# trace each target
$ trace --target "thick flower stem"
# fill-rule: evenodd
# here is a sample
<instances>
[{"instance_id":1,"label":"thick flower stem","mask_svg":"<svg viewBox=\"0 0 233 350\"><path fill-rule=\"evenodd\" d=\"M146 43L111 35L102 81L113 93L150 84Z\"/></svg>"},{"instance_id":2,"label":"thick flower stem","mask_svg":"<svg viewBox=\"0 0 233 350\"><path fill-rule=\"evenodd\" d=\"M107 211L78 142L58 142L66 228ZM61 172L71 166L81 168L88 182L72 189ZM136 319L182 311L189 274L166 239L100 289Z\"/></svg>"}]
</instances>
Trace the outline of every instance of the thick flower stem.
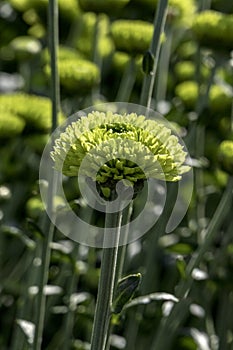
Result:
<instances>
[{"instance_id":1,"label":"thick flower stem","mask_svg":"<svg viewBox=\"0 0 233 350\"><path fill-rule=\"evenodd\" d=\"M118 250L118 245L121 227L122 215L122 210L117 213L106 213L105 225L106 229L105 235L109 234L107 228L111 227L115 227L116 229L114 240L115 246L111 248L103 248L103 251L101 267L101 273L99 282L97 300L94 321L91 342L91 350L104 350L107 343L109 325L110 323L111 311L112 299L113 297L117 258Z\"/></svg>"},{"instance_id":2,"label":"thick flower stem","mask_svg":"<svg viewBox=\"0 0 233 350\"><path fill-rule=\"evenodd\" d=\"M35 332L33 346L33 350L41 350L44 323L46 306L46 298L44 292L44 287L48 281L48 275L51 251L50 250L50 245L53 239L55 227L47 215L44 224L43 231L45 234L45 238L42 250L42 254L41 258L42 264L40 273L39 288L37 302L37 308L35 326ZM58 35L58 4L57 0L49 0L49 39L51 62L51 89L52 111L52 132L57 128L57 117L60 105L60 100L59 81L57 61ZM53 201L57 178L56 178L54 170L51 174L48 197L47 210L51 216L53 212Z\"/></svg>"}]
</instances>

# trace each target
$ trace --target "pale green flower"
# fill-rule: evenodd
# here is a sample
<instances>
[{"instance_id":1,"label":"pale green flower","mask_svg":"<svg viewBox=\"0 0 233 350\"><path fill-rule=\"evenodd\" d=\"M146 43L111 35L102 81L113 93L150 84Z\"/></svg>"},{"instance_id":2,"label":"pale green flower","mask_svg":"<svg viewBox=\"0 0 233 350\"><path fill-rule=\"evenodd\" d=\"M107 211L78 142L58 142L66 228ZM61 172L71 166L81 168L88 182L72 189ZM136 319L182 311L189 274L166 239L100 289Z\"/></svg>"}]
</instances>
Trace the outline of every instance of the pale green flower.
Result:
<instances>
[{"instance_id":1,"label":"pale green flower","mask_svg":"<svg viewBox=\"0 0 233 350\"><path fill-rule=\"evenodd\" d=\"M218 157L223 170L230 174L231 175L233 175L233 141L231 140L226 140L222 142L221 143L219 147L218 156Z\"/></svg>"},{"instance_id":2,"label":"pale green flower","mask_svg":"<svg viewBox=\"0 0 233 350\"><path fill-rule=\"evenodd\" d=\"M224 48L232 50L233 34L233 14L226 14L219 12L211 10L206 10L196 15L195 19L192 26L193 31L199 42L204 45L215 49Z\"/></svg>"},{"instance_id":3,"label":"pale green flower","mask_svg":"<svg viewBox=\"0 0 233 350\"><path fill-rule=\"evenodd\" d=\"M100 72L98 66L92 62L87 60L81 59L61 59L58 63L60 83L63 88L68 92L77 92L80 94L84 94L90 91L91 88L99 83L100 79ZM46 66L45 69L46 73L50 76L50 66Z\"/></svg>"},{"instance_id":4,"label":"pale green flower","mask_svg":"<svg viewBox=\"0 0 233 350\"><path fill-rule=\"evenodd\" d=\"M194 79L196 73L196 69L195 64L191 61L181 61L176 64L174 68L174 71L177 78L180 82L183 81ZM209 71L208 68L202 65L201 68L201 74L203 77L207 77L209 75Z\"/></svg>"},{"instance_id":5,"label":"pale green flower","mask_svg":"<svg viewBox=\"0 0 233 350\"><path fill-rule=\"evenodd\" d=\"M209 105L211 112L219 113L228 111L231 107L232 97L229 92L219 85L215 84L211 86L209 94ZM198 97L199 91L199 87L196 81L186 81L181 83L176 86L175 91L176 95L182 100L187 109L194 109Z\"/></svg>"},{"instance_id":6,"label":"pale green flower","mask_svg":"<svg viewBox=\"0 0 233 350\"><path fill-rule=\"evenodd\" d=\"M15 136L20 134L23 130L25 126L25 122L21 118L14 114L0 109L0 138L3 139L7 138L11 138Z\"/></svg>"},{"instance_id":7,"label":"pale green flower","mask_svg":"<svg viewBox=\"0 0 233 350\"><path fill-rule=\"evenodd\" d=\"M24 120L28 129L34 129L46 132L50 130L51 126L51 109L52 111L51 101L49 98L18 92L20 93L4 94L0 95L0 107L1 105L0 113L4 115L6 112L15 114ZM60 112L58 120L60 124L63 120L64 122L64 117Z\"/></svg>"},{"instance_id":8,"label":"pale green flower","mask_svg":"<svg viewBox=\"0 0 233 350\"><path fill-rule=\"evenodd\" d=\"M143 53L148 50L152 39L153 33L154 28L152 23L147 22L139 20L117 20L112 23L111 30L114 42L117 50L124 51L130 53L137 54Z\"/></svg>"},{"instance_id":9,"label":"pale green flower","mask_svg":"<svg viewBox=\"0 0 233 350\"><path fill-rule=\"evenodd\" d=\"M76 59L80 59L83 58L83 55L77 50L73 48L67 46L61 45L59 45L57 55L58 53L58 60ZM50 57L48 49L45 49L43 52L42 56L43 60L46 64L49 64L50 62Z\"/></svg>"},{"instance_id":10,"label":"pale green flower","mask_svg":"<svg viewBox=\"0 0 233 350\"><path fill-rule=\"evenodd\" d=\"M9 0L10 3L12 7L18 11L24 12L33 8L40 14L45 15L48 7L48 4L49 0ZM70 20L74 19L78 16L80 11L79 9L77 0L58 0L59 12L60 16L65 19Z\"/></svg>"},{"instance_id":11,"label":"pale green flower","mask_svg":"<svg viewBox=\"0 0 233 350\"><path fill-rule=\"evenodd\" d=\"M121 115L110 112L105 113L95 111L82 118L68 126L56 141L51 156L55 163L55 168L67 176L76 176L80 173L98 183L104 196L108 197L110 192L106 189L115 190L116 183L121 180L128 180L135 188L142 183L148 178L155 178L170 181L177 181L181 179L181 175L189 170L189 167L184 165L186 154L177 137L171 134L171 130L162 124L152 120L146 120L143 115L138 116L134 113Z\"/></svg>"},{"instance_id":12,"label":"pale green flower","mask_svg":"<svg viewBox=\"0 0 233 350\"><path fill-rule=\"evenodd\" d=\"M40 41L35 38L28 36L19 36L12 40L9 45L13 50L17 59L26 59L31 58L31 57L40 53L42 47Z\"/></svg>"}]
</instances>

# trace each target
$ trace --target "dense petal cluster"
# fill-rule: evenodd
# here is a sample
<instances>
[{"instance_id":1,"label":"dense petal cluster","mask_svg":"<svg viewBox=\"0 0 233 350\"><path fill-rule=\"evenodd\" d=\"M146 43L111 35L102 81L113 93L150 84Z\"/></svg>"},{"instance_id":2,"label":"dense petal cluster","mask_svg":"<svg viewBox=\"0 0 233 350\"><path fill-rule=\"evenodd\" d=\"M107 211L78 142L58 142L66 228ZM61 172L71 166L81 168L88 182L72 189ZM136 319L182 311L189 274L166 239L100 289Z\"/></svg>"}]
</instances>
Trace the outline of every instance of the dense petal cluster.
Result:
<instances>
[{"instance_id":1,"label":"dense petal cluster","mask_svg":"<svg viewBox=\"0 0 233 350\"><path fill-rule=\"evenodd\" d=\"M2 113L0 110L0 138L10 138L15 136L19 134L23 131L25 124L24 120L23 120L19 117L9 112L2 111Z\"/></svg>"},{"instance_id":2,"label":"dense petal cluster","mask_svg":"<svg viewBox=\"0 0 233 350\"><path fill-rule=\"evenodd\" d=\"M67 176L77 176L81 171L81 174L90 178L105 187L114 188L115 184L120 180L127 180L134 185L149 178L154 178L171 181L178 181L183 173L188 171L189 167L184 165L186 153L182 148L177 137L171 134L171 130L162 124L153 120L147 119L142 115L139 116L134 113L122 115L109 112L105 113L95 111L82 118L68 126L56 141L51 155L55 163L55 168Z\"/></svg>"},{"instance_id":3,"label":"dense petal cluster","mask_svg":"<svg viewBox=\"0 0 233 350\"><path fill-rule=\"evenodd\" d=\"M96 64L87 60L81 59L61 59L58 63L59 70L60 84L67 92L71 92L78 91L83 94L90 91L91 88L99 83L100 77L100 73L99 69ZM46 73L50 76L50 66L46 66L45 69Z\"/></svg>"},{"instance_id":4,"label":"dense petal cluster","mask_svg":"<svg viewBox=\"0 0 233 350\"><path fill-rule=\"evenodd\" d=\"M192 26L193 31L200 43L206 46L216 48L220 49L220 47L232 50L233 34L233 14L226 14L219 12L211 10L207 10L197 14Z\"/></svg>"},{"instance_id":5,"label":"dense petal cluster","mask_svg":"<svg viewBox=\"0 0 233 350\"><path fill-rule=\"evenodd\" d=\"M21 118L26 122L26 126L30 129L30 128L46 132L51 129L51 101L49 98L23 93L14 93L12 94L4 94L0 95L0 107L1 105L0 114L3 119L5 114L6 116L6 112L11 113ZM64 116L61 114L59 114L59 122L64 121Z\"/></svg>"},{"instance_id":6,"label":"dense petal cluster","mask_svg":"<svg viewBox=\"0 0 233 350\"><path fill-rule=\"evenodd\" d=\"M111 30L113 38L115 45L118 50L123 51L130 53L143 53L149 49L150 43L152 39L153 33L153 24L151 23L139 20L117 20L111 24Z\"/></svg>"},{"instance_id":7,"label":"dense petal cluster","mask_svg":"<svg viewBox=\"0 0 233 350\"><path fill-rule=\"evenodd\" d=\"M38 54L41 50L41 45L40 41L35 38L28 36L19 36L15 38L10 42L10 46L15 53L15 57L19 59L25 59L29 58L34 55Z\"/></svg>"},{"instance_id":8,"label":"dense petal cluster","mask_svg":"<svg viewBox=\"0 0 233 350\"><path fill-rule=\"evenodd\" d=\"M231 92L226 90L221 86L215 84L211 86L209 94L209 106L211 111L216 112L225 112L230 110L231 106L232 99ZM191 81L186 81L181 83L176 86L175 91L176 95L180 98L188 109L194 109L199 93L199 87L196 81Z\"/></svg>"},{"instance_id":9,"label":"dense petal cluster","mask_svg":"<svg viewBox=\"0 0 233 350\"><path fill-rule=\"evenodd\" d=\"M47 9L49 0L10 0L10 3L13 8L19 11L23 12L29 10L33 8L34 9L39 13L43 15L46 14ZM76 0L58 0L59 12L64 19L64 17L70 20L73 19L77 18L79 11L80 11Z\"/></svg>"}]
</instances>

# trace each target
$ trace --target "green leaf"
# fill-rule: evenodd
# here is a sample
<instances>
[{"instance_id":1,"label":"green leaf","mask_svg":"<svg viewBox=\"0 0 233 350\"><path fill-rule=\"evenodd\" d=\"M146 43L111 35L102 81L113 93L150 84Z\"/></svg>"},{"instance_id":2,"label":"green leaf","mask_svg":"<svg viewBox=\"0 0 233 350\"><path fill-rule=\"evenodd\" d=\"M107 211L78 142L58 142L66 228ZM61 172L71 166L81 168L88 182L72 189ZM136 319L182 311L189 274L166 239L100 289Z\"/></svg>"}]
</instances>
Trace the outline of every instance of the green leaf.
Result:
<instances>
[{"instance_id":1,"label":"green leaf","mask_svg":"<svg viewBox=\"0 0 233 350\"><path fill-rule=\"evenodd\" d=\"M123 308L126 304L133 296L140 283L141 279L141 275L139 272L138 274L134 274L127 276L119 281L117 286L115 298L113 305L113 313L118 314L122 311Z\"/></svg>"},{"instance_id":2,"label":"green leaf","mask_svg":"<svg viewBox=\"0 0 233 350\"><path fill-rule=\"evenodd\" d=\"M125 309L128 308L135 306L141 305L145 305L150 303L154 301L169 301L176 302L176 303L180 300L173 295L169 293L161 292L155 292L157 293L152 293L147 295L135 298L124 307Z\"/></svg>"},{"instance_id":3,"label":"green leaf","mask_svg":"<svg viewBox=\"0 0 233 350\"><path fill-rule=\"evenodd\" d=\"M26 235L23 232L23 231L18 228L14 226L11 226L6 225L2 226L2 231L6 234L8 234L15 237L16 238L20 239L23 244L25 244L26 247L33 250L36 246L36 243Z\"/></svg>"}]
</instances>

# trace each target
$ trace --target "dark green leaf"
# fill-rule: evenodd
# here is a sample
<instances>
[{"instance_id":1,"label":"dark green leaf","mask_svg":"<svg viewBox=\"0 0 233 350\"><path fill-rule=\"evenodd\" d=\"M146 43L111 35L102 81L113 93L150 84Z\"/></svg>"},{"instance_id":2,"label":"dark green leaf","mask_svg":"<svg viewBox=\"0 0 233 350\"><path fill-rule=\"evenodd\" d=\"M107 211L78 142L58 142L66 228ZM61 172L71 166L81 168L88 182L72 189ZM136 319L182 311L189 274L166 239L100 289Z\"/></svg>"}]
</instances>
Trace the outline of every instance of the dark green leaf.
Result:
<instances>
[{"instance_id":1,"label":"dark green leaf","mask_svg":"<svg viewBox=\"0 0 233 350\"><path fill-rule=\"evenodd\" d=\"M133 296L140 283L141 279L141 274L139 273L137 274L133 274L126 277L119 281L117 287L115 298L113 305L113 312L117 314L120 313L125 305Z\"/></svg>"}]
</instances>

